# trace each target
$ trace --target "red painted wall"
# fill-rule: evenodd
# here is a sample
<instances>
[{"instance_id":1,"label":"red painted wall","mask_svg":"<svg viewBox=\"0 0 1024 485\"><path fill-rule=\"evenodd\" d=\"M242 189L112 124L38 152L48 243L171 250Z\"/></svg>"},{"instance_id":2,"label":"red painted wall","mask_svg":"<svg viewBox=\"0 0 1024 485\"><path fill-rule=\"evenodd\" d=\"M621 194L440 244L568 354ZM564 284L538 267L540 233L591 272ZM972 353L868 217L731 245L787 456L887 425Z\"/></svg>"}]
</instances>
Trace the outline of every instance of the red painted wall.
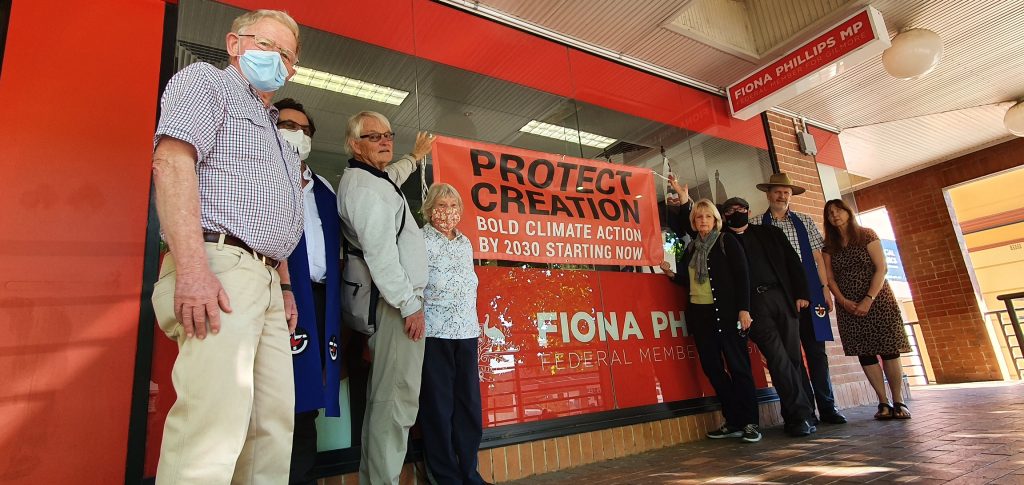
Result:
<instances>
[{"instance_id":1,"label":"red painted wall","mask_svg":"<svg viewBox=\"0 0 1024 485\"><path fill-rule=\"evenodd\" d=\"M13 5L0 84L0 154L0 328L5 336L0 345L0 481L6 484L74 483L111 484L123 482L138 319L150 171L151 140L155 119L164 2L159 0L15 0Z\"/></svg>"}]
</instances>

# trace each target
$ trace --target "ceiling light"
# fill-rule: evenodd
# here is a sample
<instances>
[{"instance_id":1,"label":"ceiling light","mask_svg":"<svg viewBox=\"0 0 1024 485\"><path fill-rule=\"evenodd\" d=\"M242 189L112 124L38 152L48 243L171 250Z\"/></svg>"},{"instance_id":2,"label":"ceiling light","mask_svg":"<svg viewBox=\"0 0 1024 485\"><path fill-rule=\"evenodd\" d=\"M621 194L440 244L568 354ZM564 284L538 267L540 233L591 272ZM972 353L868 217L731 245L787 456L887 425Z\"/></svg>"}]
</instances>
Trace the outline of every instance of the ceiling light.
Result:
<instances>
[{"instance_id":1,"label":"ceiling light","mask_svg":"<svg viewBox=\"0 0 1024 485\"><path fill-rule=\"evenodd\" d=\"M1021 101L1010 107L1004 117L1004 125L1014 135L1024 137L1024 101Z\"/></svg>"},{"instance_id":2,"label":"ceiling light","mask_svg":"<svg viewBox=\"0 0 1024 485\"><path fill-rule=\"evenodd\" d=\"M395 105L401 105L409 92L381 85L371 83L317 70L296 66L294 75L289 81L317 88L333 91L352 96Z\"/></svg>"},{"instance_id":3,"label":"ceiling light","mask_svg":"<svg viewBox=\"0 0 1024 485\"><path fill-rule=\"evenodd\" d=\"M615 143L617 140L603 136L542 122L533 120L519 130L519 131L555 139L568 142L579 143L582 145L603 149Z\"/></svg>"},{"instance_id":4,"label":"ceiling light","mask_svg":"<svg viewBox=\"0 0 1024 485\"><path fill-rule=\"evenodd\" d=\"M943 52L942 39L935 32L925 29L910 29L900 33L891 40L891 46L883 52L882 61L885 70L892 76L899 79L911 80L920 78L931 72L940 62Z\"/></svg>"}]
</instances>

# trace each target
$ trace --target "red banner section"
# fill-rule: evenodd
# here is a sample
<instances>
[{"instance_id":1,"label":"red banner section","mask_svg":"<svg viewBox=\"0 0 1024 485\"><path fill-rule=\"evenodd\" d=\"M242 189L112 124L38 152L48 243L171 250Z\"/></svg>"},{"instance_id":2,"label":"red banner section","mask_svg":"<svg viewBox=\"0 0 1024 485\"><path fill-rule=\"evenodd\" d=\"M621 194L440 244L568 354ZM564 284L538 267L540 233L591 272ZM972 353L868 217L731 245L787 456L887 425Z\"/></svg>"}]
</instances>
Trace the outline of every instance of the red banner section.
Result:
<instances>
[{"instance_id":1,"label":"red banner section","mask_svg":"<svg viewBox=\"0 0 1024 485\"><path fill-rule=\"evenodd\" d=\"M489 427L668 402L715 395L700 368L694 341L689 334L683 313L686 296L682 288L661 275L629 273L478 267L480 319L484 328L479 343L479 367L485 426ZM752 348L754 374L758 387L767 387L760 354Z\"/></svg>"},{"instance_id":2,"label":"red banner section","mask_svg":"<svg viewBox=\"0 0 1024 485\"><path fill-rule=\"evenodd\" d=\"M433 144L434 181L452 184L462 196L465 208L460 230L473 241L475 258L508 260L529 262L643 266L660 265L664 256L652 170L606 163L479 142L438 137Z\"/></svg>"},{"instance_id":3,"label":"red banner section","mask_svg":"<svg viewBox=\"0 0 1024 485\"><path fill-rule=\"evenodd\" d=\"M726 89L732 115L742 119L747 119L814 86L841 74L844 70L879 53L889 46L888 34L880 13L872 7L866 7L805 44L793 50Z\"/></svg>"},{"instance_id":4,"label":"red banner section","mask_svg":"<svg viewBox=\"0 0 1024 485\"><path fill-rule=\"evenodd\" d=\"M704 397L715 395L700 367L695 344L683 315L687 294L663 275L625 272L563 271L509 267L479 266L478 312L483 331L478 344L483 417L485 426L492 427ZM156 330L147 439L146 477L155 474L165 416L176 398L170 376L178 346ZM752 371L758 388L768 387L761 354L751 345ZM352 409L345 402L342 409Z\"/></svg>"}]
</instances>

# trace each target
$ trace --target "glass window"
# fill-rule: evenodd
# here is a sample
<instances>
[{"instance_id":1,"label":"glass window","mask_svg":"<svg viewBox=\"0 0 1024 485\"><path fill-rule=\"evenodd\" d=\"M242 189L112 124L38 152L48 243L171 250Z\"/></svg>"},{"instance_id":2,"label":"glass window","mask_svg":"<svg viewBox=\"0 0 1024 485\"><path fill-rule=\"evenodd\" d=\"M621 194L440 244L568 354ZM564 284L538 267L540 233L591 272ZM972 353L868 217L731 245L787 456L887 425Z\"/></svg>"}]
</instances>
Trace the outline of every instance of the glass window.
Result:
<instances>
[{"instance_id":1,"label":"glass window","mask_svg":"<svg viewBox=\"0 0 1024 485\"><path fill-rule=\"evenodd\" d=\"M718 203L737 195L750 201L752 211L764 211L767 206L764 196L754 187L772 172L765 150L575 100L303 26L303 46L300 65L306 83L294 79L277 92L274 99L292 98L303 104L316 125L312 152L306 163L335 187L347 165L345 134L347 118L363 110L379 111L390 120L395 136L394 151L397 156L411 151L417 132L428 131L445 136L650 169L662 175L674 174L689 187L693 199L708 198ZM181 1L179 12L179 68L199 60L225 67L228 57L222 44L229 25L241 10L219 3L202 0ZM360 350L366 337L351 334L343 340L345 375L341 391L343 418L318 418L320 451L346 449L358 443L364 402L366 366ZM632 275L610 273L624 269L616 266L526 264L508 261L489 261L480 264L575 270L605 270L609 273L576 271L561 272L566 282L576 285L580 307L594 307L599 298L596 280L628 281ZM623 407L617 401L628 402L627 396L603 396L589 390L583 395L571 396L572 391L543 387L533 391L536 402L563 402L565 415L589 413L594 406ZM160 343L154 358L154 400L165 403L172 401L169 374L174 349ZM539 407L517 410L515 388L505 398L497 388L495 399L508 399L507 411L496 405L490 422L518 419L548 419ZM414 212L419 210L423 190L432 182L432 160L401 186ZM667 184L657 177L655 192L663 210ZM604 370L585 377L599 384L610 379L611 371ZM165 408L158 408L150 420L151 426L162 427ZM158 449L159 428L150 429L149 451ZM495 373L505 373L508 354L501 354ZM515 381L503 378L494 381L500 387ZM615 349L608 344L603 352L614 357ZM624 309L635 303L631 300L621 303Z\"/></svg>"}]
</instances>

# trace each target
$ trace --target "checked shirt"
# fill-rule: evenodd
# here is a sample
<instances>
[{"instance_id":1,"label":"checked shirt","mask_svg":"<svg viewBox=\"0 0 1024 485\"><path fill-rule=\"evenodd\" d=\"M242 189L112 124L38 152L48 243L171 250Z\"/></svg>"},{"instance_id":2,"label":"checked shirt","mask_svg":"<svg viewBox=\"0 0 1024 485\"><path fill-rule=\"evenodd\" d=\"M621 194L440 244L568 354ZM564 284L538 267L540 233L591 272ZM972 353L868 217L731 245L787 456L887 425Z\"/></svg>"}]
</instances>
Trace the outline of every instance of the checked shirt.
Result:
<instances>
[{"instance_id":1,"label":"checked shirt","mask_svg":"<svg viewBox=\"0 0 1024 485\"><path fill-rule=\"evenodd\" d=\"M279 111L272 106L267 108L234 66L229 66L222 71L207 63L194 63L180 71L169 81L161 101L161 115L154 137L154 148L162 136L169 136L191 144L196 149L201 223L204 232L223 233L239 238L255 250L278 260L286 259L297 245L303 230L303 209L300 185L300 162L298 156L279 135L276 126Z\"/></svg>"}]
</instances>

